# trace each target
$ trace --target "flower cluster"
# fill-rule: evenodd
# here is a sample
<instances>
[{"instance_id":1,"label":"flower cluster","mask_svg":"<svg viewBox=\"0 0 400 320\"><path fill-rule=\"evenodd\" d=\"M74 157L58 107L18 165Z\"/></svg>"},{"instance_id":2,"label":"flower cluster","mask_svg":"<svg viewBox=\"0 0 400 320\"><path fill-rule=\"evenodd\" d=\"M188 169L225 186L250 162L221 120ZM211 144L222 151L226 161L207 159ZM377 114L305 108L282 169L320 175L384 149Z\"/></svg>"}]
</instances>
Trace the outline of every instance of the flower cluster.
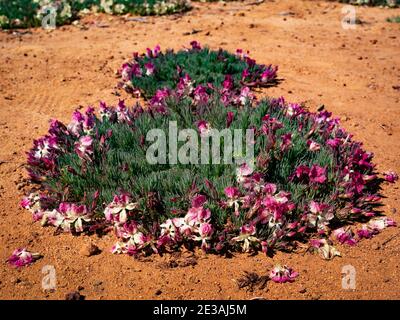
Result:
<instances>
[{"instance_id":1,"label":"flower cluster","mask_svg":"<svg viewBox=\"0 0 400 320\"><path fill-rule=\"evenodd\" d=\"M118 73L121 79L120 86L129 92L151 99L155 98L159 90L170 89L176 89L177 93L184 94L193 94L197 100L206 103L211 89L218 87L221 91L223 100L228 104L233 101L238 104L244 105L248 100L253 100L253 95L248 87L261 86L268 86L274 84L277 78L277 68L270 65L260 65L241 50L234 55L222 50L214 51L203 47L196 41L191 41L190 47L176 52L169 50L162 52L159 45L152 49L147 49L146 53L139 55L136 51L133 55L133 59L123 64Z\"/></svg>"},{"instance_id":2,"label":"flower cluster","mask_svg":"<svg viewBox=\"0 0 400 320\"><path fill-rule=\"evenodd\" d=\"M373 154L365 151L360 143L341 127L339 120L326 111L310 112L298 104L288 103L282 98L256 100L250 89L270 76L269 67L258 65L240 50L235 56L202 48L198 42L191 42L191 48L177 53L161 51L159 47L148 49L143 57L135 53L133 62L126 64L121 73L125 80L149 79L171 61L175 74L160 85L144 81L140 91L154 93L144 109L138 103L131 108L121 101L114 107L101 102L98 115L91 106L85 112L75 111L70 123L65 125L55 120L51 121L49 131L45 136L34 141L33 147L28 154L28 170L33 181L39 184L39 190L24 198L21 205L33 213L35 220L74 233L101 228L105 231L113 229L118 241L112 249L113 253L126 253L134 256L176 249L180 246L200 246L203 250L213 252L240 251L247 252L260 250L264 252L295 249L299 242L310 239L310 246L327 260L341 254L332 246L332 240L353 246L363 238L370 238L386 227L394 225L394 221L385 217L377 217L375 208L381 202L378 192L381 180L372 161ZM203 140L214 130L249 130L254 136L246 143L254 148L254 159L247 159L241 150L235 150L227 164L176 163L172 160L151 164L147 158L147 151L155 146L147 138L148 131L155 129L170 132L169 121L177 123L179 129L192 129ZM193 57L214 61L225 57L242 68L238 74L220 74L211 82L203 82L188 66L198 68L191 62ZM289 268L276 268L272 277L280 282L289 281L296 276ZM392 170L384 173L385 181L396 182L397 176ZM346 226L355 221L367 222L358 230ZM176 148L183 146L186 141L178 141Z\"/></svg>"},{"instance_id":3,"label":"flower cluster","mask_svg":"<svg viewBox=\"0 0 400 320\"><path fill-rule=\"evenodd\" d=\"M278 283L292 282L299 276L298 272L296 272L291 268L287 266L282 266L278 265L273 268L270 273L270 279L275 282Z\"/></svg>"},{"instance_id":4,"label":"flower cluster","mask_svg":"<svg viewBox=\"0 0 400 320\"><path fill-rule=\"evenodd\" d=\"M15 249L14 251L10 258L8 258L8 262L12 265L18 268L32 264L35 260L39 259L42 256L38 253L33 253L29 252L26 248Z\"/></svg>"}]
</instances>

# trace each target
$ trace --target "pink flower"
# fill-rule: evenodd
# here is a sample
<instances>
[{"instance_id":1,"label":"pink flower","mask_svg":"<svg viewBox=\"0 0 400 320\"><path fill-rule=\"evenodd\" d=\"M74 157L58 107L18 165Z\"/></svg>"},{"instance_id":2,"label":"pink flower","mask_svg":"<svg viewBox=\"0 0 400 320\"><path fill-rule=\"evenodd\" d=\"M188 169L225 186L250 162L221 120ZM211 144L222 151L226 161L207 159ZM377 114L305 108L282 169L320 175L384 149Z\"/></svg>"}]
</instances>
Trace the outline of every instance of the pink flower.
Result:
<instances>
[{"instance_id":1,"label":"pink flower","mask_svg":"<svg viewBox=\"0 0 400 320\"><path fill-rule=\"evenodd\" d=\"M335 149L339 147L342 143L342 141L340 139L336 138L334 139L330 139L326 141L328 142L326 142L331 148Z\"/></svg>"},{"instance_id":2,"label":"pink flower","mask_svg":"<svg viewBox=\"0 0 400 320\"><path fill-rule=\"evenodd\" d=\"M130 81L132 77L132 68L130 64L126 63L124 64L123 64L119 72L121 75L123 81L126 82Z\"/></svg>"},{"instance_id":3,"label":"pink flower","mask_svg":"<svg viewBox=\"0 0 400 320\"><path fill-rule=\"evenodd\" d=\"M188 212L185 217L185 221L190 225L194 225L198 223L204 222L210 219L211 215L211 211L202 207L193 207L188 210Z\"/></svg>"},{"instance_id":4,"label":"pink flower","mask_svg":"<svg viewBox=\"0 0 400 320\"><path fill-rule=\"evenodd\" d=\"M340 228L333 231L332 234L340 243L344 244L344 243L352 246L356 244L357 242L355 238L354 240L353 233L349 227L347 230L343 228Z\"/></svg>"},{"instance_id":5,"label":"pink flower","mask_svg":"<svg viewBox=\"0 0 400 320\"><path fill-rule=\"evenodd\" d=\"M176 218L172 219L167 219L164 223L160 225L161 231L161 236L166 236L170 238L172 240L178 239L182 229L183 229L186 224L183 218Z\"/></svg>"},{"instance_id":6,"label":"pink flower","mask_svg":"<svg viewBox=\"0 0 400 320\"><path fill-rule=\"evenodd\" d=\"M326 175L326 168L323 168L317 165L313 165L310 170L309 177L310 178L310 182L316 183L320 183L321 184L325 182L327 178Z\"/></svg>"},{"instance_id":7,"label":"pink flower","mask_svg":"<svg viewBox=\"0 0 400 320\"><path fill-rule=\"evenodd\" d=\"M126 223L128 219L128 213L133 210L137 208L138 204L132 202L128 195L124 194L119 195L115 195L113 201L105 208L104 213L106 220L111 222L118 223Z\"/></svg>"},{"instance_id":8,"label":"pink flower","mask_svg":"<svg viewBox=\"0 0 400 320\"><path fill-rule=\"evenodd\" d=\"M272 66L268 66L263 72L261 76L261 81L263 82L267 82L276 78L277 74L278 68L277 66L273 68Z\"/></svg>"},{"instance_id":9,"label":"pink flower","mask_svg":"<svg viewBox=\"0 0 400 320\"><path fill-rule=\"evenodd\" d=\"M233 79L231 75L226 75L222 85L225 90L230 90L232 89L234 84Z\"/></svg>"},{"instance_id":10,"label":"pink flower","mask_svg":"<svg viewBox=\"0 0 400 320\"><path fill-rule=\"evenodd\" d=\"M237 175L237 181L240 182L244 182L245 178L246 177L247 177L253 173L253 169L246 163L244 163L238 167L236 171Z\"/></svg>"},{"instance_id":11,"label":"pink flower","mask_svg":"<svg viewBox=\"0 0 400 320\"><path fill-rule=\"evenodd\" d=\"M28 251L24 248L20 248L15 250L12 255L8 260L8 262L12 265L16 267L21 267L26 266L32 263L41 257L41 255L37 253L32 253Z\"/></svg>"},{"instance_id":12,"label":"pink flower","mask_svg":"<svg viewBox=\"0 0 400 320\"><path fill-rule=\"evenodd\" d=\"M205 136L209 133L210 129L210 126L208 122L204 120L201 120L197 122L197 126L201 136Z\"/></svg>"},{"instance_id":13,"label":"pink flower","mask_svg":"<svg viewBox=\"0 0 400 320\"><path fill-rule=\"evenodd\" d=\"M256 227L252 224L247 224L249 225L244 225L240 227L240 232L239 236L232 238L232 241L241 242L243 242L242 248L243 252L249 252L251 248L252 245L255 246L259 245L259 239L255 236L256 234Z\"/></svg>"},{"instance_id":14,"label":"pink flower","mask_svg":"<svg viewBox=\"0 0 400 320\"><path fill-rule=\"evenodd\" d=\"M299 274L292 269L292 268L285 266L281 267L282 266L276 266L271 270L270 275L269 274L271 280L277 283L293 282L298 275Z\"/></svg>"},{"instance_id":15,"label":"pink flower","mask_svg":"<svg viewBox=\"0 0 400 320\"><path fill-rule=\"evenodd\" d=\"M146 56L149 58L156 58L160 52L161 48L160 50L160 45L158 45L152 50L148 48L146 50Z\"/></svg>"},{"instance_id":16,"label":"pink flower","mask_svg":"<svg viewBox=\"0 0 400 320\"><path fill-rule=\"evenodd\" d=\"M317 142L310 140L308 140L307 143L308 147L309 145L309 150L312 151L319 151L321 147L320 144L317 143Z\"/></svg>"},{"instance_id":17,"label":"pink flower","mask_svg":"<svg viewBox=\"0 0 400 320\"><path fill-rule=\"evenodd\" d=\"M310 168L304 165L299 165L296 169L294 175L296 177L301 180L309 176L310 172Z\"/></svg>"},{"instance_id":18,"label":"pink flower","mask_svg":"<svg viewBox=\"0 0 400 320\"><path fill-rule=\"evenodd\" d=\"M206 103L208 102L209 96L207 93L205 86L199 85L194 89L193 93L194 95L194 99L199 102Z\"/></svg>"},{"instance_id":19,"label":"pink flower","mask_svg":"<svg viewBox=\"0 0 400 320\"><path fill-rule=\"evenodd\" d=\"M368 228L372 230L380 231L390 226L396 226L396 222L393 220L387 217L381 217L369 221L367 225Z\"/></svg>"},{"instance_id":20,"label":"pink flower","mask_svg":"<svg viewBox=\"0 0 400 320\"><path fill-rule=\"evenodd\" d=\"M79 205L72 203L68 203L62 202L59 206L59 211L64 218L63 224L61 226L65 231L69 231L71 226L73 226L76 232L83 232L83 223L92 221L88 213L85 205Z\"/></svg>"},{"instance_id":21,"label":"pink flower","mask_svg":"<svg viewBox=\"0 0 400 320\"><path fill-rule=\"evenodd\" d=\"M205 195L197 195L195 196L194 196L191 203L192 207L197 208L202 207L207 200L207 199Z\"/></svg>"},{"instance_id":22,"label":"pink flower","mask_svg":"<svg viewBox=\"0 0 400 320\"><path fill-rule=\"evenodd\" d=\"M372 238L375 234L379 232L380 231L374 231L370 229L365 225L363 225L361 229L357 230L357 236L361 239L363 238L368 239Z\"/></svg>"},{"instance_id":23,"label":"pink flower","mask_svg":"<svg viewBox=\"0 0 400 320\"><path fill-rule=\"evenodd\" d=\"M190 44L192 46L192 50L201 50L201 46L199 42L197 41L191 41Z\"/></svg>"},{"instance_id":24,"label":"pink flower","mask_svg":"<svg viewBox=\"0 0 400 320\"><path fill-rule=\"evenodd\" d=\"M199 228L199 232L200 236L204 239L206 239L210 238L213 232L213 228L211 224L209 223L202 223Z\"/></svg>"},{"instance_id":25,"label":"pink flower","mask_svg":"<svg viewBox=\"0 0 400 320\"><path fill-rule=\"evenodd\" d=\"M282 152L284 152L289 149L292 144L292 135L293 134L289 133L281 136L282 141L281 142L280 148Z\"/></svg>"},{"instance_id":26,"label":"pink flower","mask_svg":"<svg viewBox=\"0 0 400 320\"><path fill-rule=\"evenodd\" d=\"M238 189L239 188L233 187L226 187L224 190L225 195L229 198L231 199L236 198L240 195L240 193Z\"/></svg>"},{"instance_id":27,"label":"pink flower","mask_svg":"<svg viewBox=\"0 0 400 320\"><path fill-rule=\"evenodd\" d=\"M93 153L93 140L91 136L82 136L79 140L79 141L75 143L75 151L80 158L84 160L88 160L92 159L90 158Z\"/></svg>"},{"instance_id":28,"label":"pink flower","mask_svg":"<svg viewBox=\"0 0 400 320\"><path fill-rule=\"evenodd\" d=\"M146 70L146 75L149 76L153 75L155 70L155 68L154 64L150 63L146 63L144 66Z\"/></svg>"},{"instance_id":29,"label":"pink flower","mask_svg":"<svg viewBox=\"0 0 400 320\"><path fill-rule=\"evenodd\" d=\"M234 117L234 113L232 111L228 111L230 112L227 112L226 124L227 128L229 128L233 121Z\"/></svg>"},{"instance_id":30,"label":"pink flower","mask_svg":"<svg viewBox=\"0 0 400 320\"><path fill-rule=\"evenodd\" d=\"M388 171L384 172L384 179L390 183L395 183L398 179L399 178L397 174L395 172L391 171Z\"/></svg>"},{"instance_id":31,"label":"pink flower","mask_svg":"<svg viewBox=\"0 0 400 320\"><path fill-rule=\"evenodd\" d=\"M247 102L251 101L254 97L249 88L250 87L243 87L241 90L240 94L239 99L240 104L244 106Z\"/></svg>"}]
</instances>

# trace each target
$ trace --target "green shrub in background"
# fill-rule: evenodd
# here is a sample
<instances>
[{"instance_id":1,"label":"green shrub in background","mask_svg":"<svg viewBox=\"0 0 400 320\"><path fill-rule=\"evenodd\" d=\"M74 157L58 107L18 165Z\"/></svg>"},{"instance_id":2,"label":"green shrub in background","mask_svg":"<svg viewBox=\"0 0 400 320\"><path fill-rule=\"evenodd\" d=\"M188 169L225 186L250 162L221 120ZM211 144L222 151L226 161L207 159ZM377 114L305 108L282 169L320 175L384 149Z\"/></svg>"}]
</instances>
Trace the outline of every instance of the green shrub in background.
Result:
<instances>
[{"instance_id":1,"label":"green shrub in background","mask_svg":"<svg viewBox=\"0 0 400 320\"><path fill-rule=\"evenodd\" d=\"M68 24L77 19L82 15L91 11L96 12L103 12L111 14L122 14L129 13L143 15L160 15L186 11L190 9L190 4L188 0L10 0L0 0L0 27L5 29L14 28L23 28L40 26L43 18L53 10L57 13L56 18L56 25Z\"/></svg>"}]
</instances>

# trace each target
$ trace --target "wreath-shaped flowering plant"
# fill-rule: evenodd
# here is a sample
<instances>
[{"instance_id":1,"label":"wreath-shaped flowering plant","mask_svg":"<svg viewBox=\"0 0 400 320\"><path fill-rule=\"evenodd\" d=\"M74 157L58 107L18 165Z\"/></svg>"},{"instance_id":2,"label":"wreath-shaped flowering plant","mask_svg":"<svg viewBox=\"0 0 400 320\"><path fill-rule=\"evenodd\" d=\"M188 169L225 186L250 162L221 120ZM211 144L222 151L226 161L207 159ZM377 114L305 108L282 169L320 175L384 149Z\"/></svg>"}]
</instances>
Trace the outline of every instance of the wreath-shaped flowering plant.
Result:
<instances>
[{"instance_id":1,"label":"wreath-shaped flowering plant","mask_svg":"<svg viewBox=\"0 0 400 320\"><path fill-rule=\"evenodd\" d=\"M164 88L182 90L190 83L197 86L201 85L203 90L211 91L214 87L239 90L244 86L249 87L274 85L277 81L277 67L270 65L260 65L240 48L234 55L222 49L215 51L203 47L196 41L192 41L189 48L177 51L169 50L162 52L159 45L152 49L147 49L147 53L140 55L134 52L132 60L124 64L119 71L121 78L121 85L129 92L133 92L148 99L152 98L157 91Z\"/></svg>"},{"instance_id":2,"label":"wreath-shaped flowering plant","mask_svg":"<svg viewBox=\"0 0 400 320\"><path fill-rule=\"evenodd\" d=\"M287 103L282 99L264 99L257 102L246 87L237 92L232 85L206 90L199 89L183 78L178 81L182 86L174 90L167 89L159 90L146 109L136 105L129 109L122 100L115 108L102 103L98 115L92 107L83 112L75 111L71 123L65 125L56 120L52 121L47 135L35 141L28 157L28 169L32 180L38 184L36 190L22 201L22 206L32 211L35 219L63 230L78 233L113 227L118 240L111 251L134 255L175 249L182 245L191 247L199 245L205 250L213 252L232 250L253 251L290 250L311 238L310 245L320 250L320 254L329 259L340 253L330 245L332 237L343 243L353 244L362 238L368 238L395 222L385 217L375 217L357 230L345 226L356 220L366 221L377 214L375 208L381 202L377 192L380 180L375 173L371 154L363 150L361 143L352 140L352 136L339 126L339 121L326 111L311 113L298 104ZM223 131L222 143L203 157L203 142L212 140L213 133ZM227 152L236 132L247 132L236 140L243 146ZM387 173L385 179L392 182L398 178L394 173ZM222 154L224 160L215 161L217 154ZM247 155L248 148L254 152L252 158ZM171 124L177 135L171 134Z\"/></svg>"}]
</instances>

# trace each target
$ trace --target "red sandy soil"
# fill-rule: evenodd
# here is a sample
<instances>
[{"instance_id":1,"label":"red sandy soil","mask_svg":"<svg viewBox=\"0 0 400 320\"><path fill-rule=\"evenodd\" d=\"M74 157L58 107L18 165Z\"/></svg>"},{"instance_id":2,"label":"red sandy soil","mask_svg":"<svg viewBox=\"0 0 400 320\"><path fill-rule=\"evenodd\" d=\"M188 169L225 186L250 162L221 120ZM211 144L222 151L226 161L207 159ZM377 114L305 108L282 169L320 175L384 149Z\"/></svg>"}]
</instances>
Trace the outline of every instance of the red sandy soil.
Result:
<instances>
[{"instance_id":1,"label":"red sandy soil","mask_svg":"<svg viewBox=\"0 0 400 320\"><path fill-rule=\"evenodd\" d=\"M220 47L233 51L238 47L248 49L259 62L279 65L282 82L279 86L263 90L262 94L285 97L291 102L304 102L313 111L323 104L342 119L344 127L355 134L356 139L363 141L367 150L374 151L379 172L392 169L400 173L400 126L398 120L400 116L400 24L385 22L387 17L400 14L400 9L357 8L357 16L363 22L352 31L341 28L342 4L333 2L288 0L284 1L270 1L257 5L247 2L196 4L194 10L184 15L146 18L142 21L125 21L124 17L88 16L82 22L84 29L73 26L62 27L53 32L36 29L26 33L0 33L0 137L2 144L0 153L0 299L64 299L67 293L78 290L89 299L250 299L258 296L267 299L400 299L400 240L398 228L389 228L371 240L364 240L355 247L337 246L343 257L328 262L311 253L301 254L278 253L272 258L261 255L236 254L229 258L195 252L196 265L170 268L177 256L152 256L140 262L126 255L112 255L109 251L116 238L111 234L103 237L91 236L53 235L54 229L40 227L39 223L33 223L30 213L18 207L19 200L29 189L24 168L25 153L31 146L32 140L47 132L49 118L69 121L72 111L78 106L97 105L100 99L115 104L115 71L132 53L156 45L178 49L195 39L216 49ZM266 288L252 291L239 290L235 281L247 270L265 274L277 263L288 264L301 274L292 284L268 283ZM17 247L27 247L30 251L42 253L44 257L32 265L18 270L9 266L5 261ZM400 203L398 186L384 185L384 213L398 221ZM57 289L53 292L42 291L42 267L46 265L54 265L57 277ZM342 268L345 264L356 267L356 290L348 291L342 289ZM81 247L90 242L94 243L103 251L98 255L87 257L80 253ZM184 261L191 253L184 253L179 260ZM198 29L198 34L186 34Z\"/></svg>"}]
</instances>

